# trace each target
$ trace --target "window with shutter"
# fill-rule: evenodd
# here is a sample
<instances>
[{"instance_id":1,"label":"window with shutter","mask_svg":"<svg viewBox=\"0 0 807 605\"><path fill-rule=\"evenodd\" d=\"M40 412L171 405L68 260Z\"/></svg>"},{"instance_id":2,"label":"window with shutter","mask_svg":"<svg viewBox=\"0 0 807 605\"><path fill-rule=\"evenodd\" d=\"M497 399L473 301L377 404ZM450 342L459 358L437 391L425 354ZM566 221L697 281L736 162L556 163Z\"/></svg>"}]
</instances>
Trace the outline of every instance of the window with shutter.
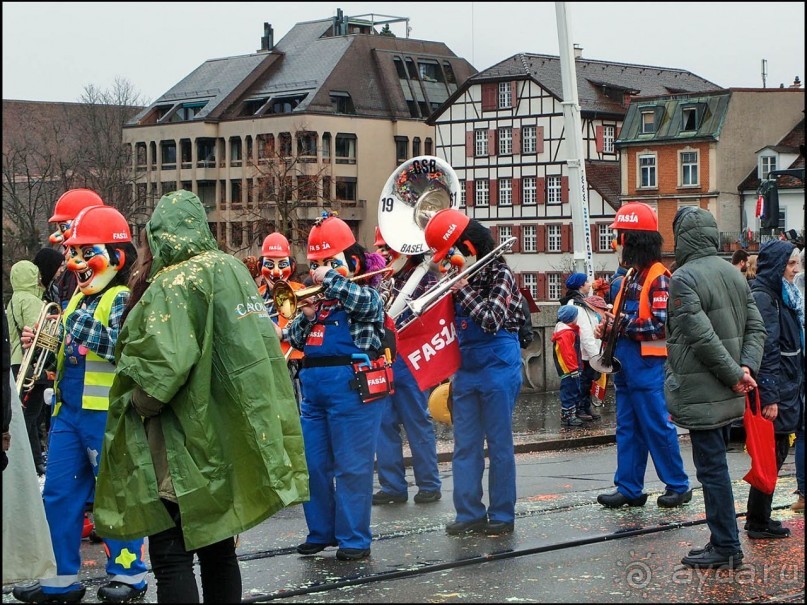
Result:
<instances>
[{"instance_id":1,"label":"window with shutter","mask_svg":"<svg viewBox=\"0 0 807 605\"><path fill-rule=\"evenodd\" d=\"M595 129L596 151L599 153L602 153L604 148L603 137L603 126L596 126Z\"/></svg>"},{"instance_id":2,"label":"window with shutter","mask_svg":"<svg viewBox=\"0 0 807 605\"><path fill-rule=\"evenodd\" d=\"M482 83L482 111L492 111L497 109L497 83Z\"/></svg>"}]
</instances>

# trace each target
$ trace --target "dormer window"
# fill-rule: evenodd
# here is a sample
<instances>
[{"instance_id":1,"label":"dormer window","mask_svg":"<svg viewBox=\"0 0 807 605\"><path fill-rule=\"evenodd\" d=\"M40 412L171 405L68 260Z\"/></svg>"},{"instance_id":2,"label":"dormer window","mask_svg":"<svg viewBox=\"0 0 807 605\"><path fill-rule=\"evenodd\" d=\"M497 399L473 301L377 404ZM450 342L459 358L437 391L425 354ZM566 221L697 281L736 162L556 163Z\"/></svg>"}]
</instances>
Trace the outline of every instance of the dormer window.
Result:
<instances>
[{"instance_id":1,"label":"dormer window","mask_svg":"<svg viewBox=\"0 0 807 605\"><path fill-rule=\"evenodd\" d=\"M641 134L651 134L656 132L655 114L655 110L650 110L641 112L642 127Z\"/></svg>"},{"instance_id":2,"label":"dormer window","mask_svg":"<svg viewBox=\"0 0 807 605\"><path fill-rule=\"evenodd\" d=\"M695 131L698 129L697 116L697 112L696 108L692 107L685 107L682 111L682 131Z\"/></svg>"},{"instance_id":3,"label":"dormer window","mask_svg":"<svg viewBox=\"0 0 807 605\"><path fill-rule=\"evenodd\" d=\"M330 91L330 100L333 108L336 113L347 114L355 114L356 112L351 96L348 92L340 91Z\"/></svg>"},{"instance_id":4,"label":"dormer window","mask_svg":"<svg viewBox=\"0 0 807 605\"><path fill-rule=\"evenodd\" d=\"M766 156L760 156L759 161L759 173L760 179L764 180L768 178L769 172L777 170L777 157L774 155L768 155Z\"/></svg>"}]
</instances>

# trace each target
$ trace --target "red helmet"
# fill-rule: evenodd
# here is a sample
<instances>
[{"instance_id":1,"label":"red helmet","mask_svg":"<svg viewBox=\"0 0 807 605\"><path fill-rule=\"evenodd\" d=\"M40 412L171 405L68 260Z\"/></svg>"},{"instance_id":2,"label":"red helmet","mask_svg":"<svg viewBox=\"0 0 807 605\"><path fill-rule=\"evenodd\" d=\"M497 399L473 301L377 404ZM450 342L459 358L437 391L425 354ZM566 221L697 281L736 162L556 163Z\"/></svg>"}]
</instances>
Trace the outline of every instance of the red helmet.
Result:
<instances>
[{"instance_id":1,"label":"red helmet","mask_svg":"<svg viewBox=\"0 0 807 605\"><path fill-rule=\"evenodd\" d=\"M80 211L87 207L98 206L103 206L104 202L96 192L85 188L77 188L69 190L60 196L55 205L53 214L48 222L58 222L71 221L76 218Z\"/></svg>"},{"instance_id":2,"label":"red helmet","mask_svg":"<svg viewBox=\"0 0 807 605\"><path fill-rule=\"evenodd\" d=\"M439 211L430 219L425 228L424 235L426 243L434 252L432 261L436 263L443 259L470 222L470 217L456 209L447 208Z\"/></svg>"},{"instance_id":3,"label":"red helmet","mask_svg":"<svg viewBox=\"0 0 807 605\"><path fill-rule=\"evenodd\" d=\"M658 218L656 212L647 204L639 202L628 202L620 207L615 216L615 221L610 225L610 229L629 230L658 231Z\"/></svg>"},{"instance_id":4,"label":"red helmet","mask_svg":"<svg viewBox=\"0 0 807 605\"><path fill-rule=\"evenodd\" d=\"M290 245L286 237L277 231L268 235L263 241L261 255L265 257L280 258L291 256Z\"/></svg>"},{"instance_id":5,"label":"red helmet","mask_svg":"<svg viewBox=\"0 0 807 605\"><path fill-rule=\"evenodd\" d=\"M307 259L312 260L323 260L343 251L352 245L356 243L355 237L346 222L332 214L314 225L309 233Z\"/></svg>"},{"instance_id":6,"label":"red helmet","mask_svg":"<svg viewBox=\"0 0 807 605\"><path fill-rule=\"evenodd\" d=\"M376 247L386 246L387 244L382 235L378 226L375 226L375 240L373 244Z\"/></svg>"},{"instance_id":7,"label":"red helmet","mask_svg":"<svg viewBox=\"0 0 807 605\"><path fill-rule=\"evenodd\" d=\"M73 221L71 227L71 235L63 244L67 246L78 246L92 244L113 243L124 243L132 241L129 225L121 213L113 207L104 205L89 207L81 211Z\"/></svg>"}]
</instances>

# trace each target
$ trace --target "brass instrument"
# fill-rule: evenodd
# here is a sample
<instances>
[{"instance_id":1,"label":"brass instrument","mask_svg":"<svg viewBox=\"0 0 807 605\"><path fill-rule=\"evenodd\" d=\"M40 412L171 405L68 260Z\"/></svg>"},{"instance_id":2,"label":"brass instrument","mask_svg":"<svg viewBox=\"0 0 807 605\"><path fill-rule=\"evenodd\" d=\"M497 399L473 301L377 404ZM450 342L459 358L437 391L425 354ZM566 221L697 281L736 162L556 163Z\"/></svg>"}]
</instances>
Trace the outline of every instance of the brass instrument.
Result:
<instances>
[{"instance_id":1,"label":"brass instrument","mask_svg":"<svg viewBox=\"0 0 807 605\"><path fill-rule=\"evenodd\" d=\"M272 296L278 315L290 320L296 316L300 307L311 302L308 299L321 294L324 289L323 284L295 290L286 282L280 281L274 285ZM382 273L388 273L392 271L391 267L386 267L381 269L353 277L348 280L352 282L375 276Z\"/></svg>"},{"instance_id":2,"label":"brass instrument","mask_svg":"<svg viewBox=\"0 0 807 605\"><path fill-rule=\"evenodd\" d=\"M41 311L36 323L36 330L31 344L25 353L16 380L16 387L18 395L30 391L45 370L48 354L57 352L59 345L59 327L62 312L59 304L52 302L45 305Z\"/></svg>"},{"instance_id":3,"label":"brass instrument","mask_svg":"<svg viewBox=\"0 0 807 605\"><path fill-rule=\"evenodd\" d=\"M450 289L455 283L464 278L468 279L480 270L504 254L509 252L516 241L517 237L510 237L474 263L455 274L445 277L417 299L407 302L408 308L414 313L408 322L397 329L402 330L418 317L450 293Z\"/></svg>"},{"instance_id":4,"label":"brass instrument","mask_svg":"<svg viewBox=\"0 0 807 605\"><path fill-rule=\"evenodd\" d=\"M396 252L410 256L426 254L427 258L415 270L396 296L388 301L387 312L391 317L395 317L405 310L410 297L426 273L430 270L431 252L425 240L425 227L431 217L440 210L459 207L460 181L450 164L435 156L418 156L403 163L390 175L382 191L378 207L378 228L388 247Z\"/></svg>"},{"instance_id":5,"label":"brass instrument","mask_svg":"<svg viewBox=\"0 0 807 605\"><path fill-rule=\"evenodd\" d=\"M616 340L618 336L620 320L626 297L628 282L633 273L633 267L626 272L623 282L622 293L619 297L619 306L613 310L614 316L610 333L607 338L601 341L600 353L592 357L589 361L590 366L595 370L602 373L607 374L618 373L621 369L621 363L614 355Z\"/></svg>"}]
</instances>

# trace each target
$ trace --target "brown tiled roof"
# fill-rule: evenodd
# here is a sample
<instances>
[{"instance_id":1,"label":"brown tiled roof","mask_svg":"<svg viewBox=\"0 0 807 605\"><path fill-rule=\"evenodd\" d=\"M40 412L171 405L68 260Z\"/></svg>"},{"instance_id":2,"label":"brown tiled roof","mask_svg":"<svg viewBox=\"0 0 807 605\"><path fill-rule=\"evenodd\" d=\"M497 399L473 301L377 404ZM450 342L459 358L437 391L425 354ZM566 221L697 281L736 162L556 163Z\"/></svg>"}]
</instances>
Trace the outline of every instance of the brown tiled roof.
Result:
<instances>
[{"instance_id":1,"label":"brown tiled roof","mask_svg":"<svg viewBox=\"0 0 807 605\"><path fill-rule=\"evenodd\" d=\"M770 148L780 152L799 153L798 157L788 166L781 169L805 169L805 121L803 118L798 124L775 145ZM758 169L756 166L741 183L738 188L740 191L755 190L759 187L760 181L758 174ZM780 176L777 180L777 186L780 189L797 188L804 188L805 184L802 180L789 176Z\"/></svg>"},{"instance_id":2,"label":"brown tiled roof","mask_svg":"<svg viewBox=\"0 0 807 605\"><path fill-rule=\"evenodd\" d=\"M606 161L586 161L585 167L586 173L586 179L591 187L600 194L603 198L614 210L618 210L620 203L619 199L621 184L621 178L620 165L618 162Z\"/></svg>"}]
</instances>

